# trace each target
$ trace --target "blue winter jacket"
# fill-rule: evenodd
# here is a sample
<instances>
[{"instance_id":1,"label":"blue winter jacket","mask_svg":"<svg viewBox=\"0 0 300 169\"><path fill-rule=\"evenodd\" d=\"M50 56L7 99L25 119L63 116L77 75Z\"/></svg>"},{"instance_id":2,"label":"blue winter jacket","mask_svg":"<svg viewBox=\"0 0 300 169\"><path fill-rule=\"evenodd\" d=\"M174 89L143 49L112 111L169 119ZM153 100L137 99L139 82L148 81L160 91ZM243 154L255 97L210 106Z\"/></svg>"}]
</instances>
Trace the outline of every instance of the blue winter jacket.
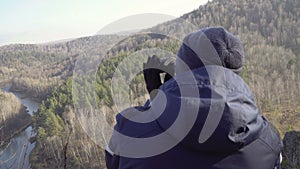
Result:
<instances>
[{"instance_id":1,"label":"blue winter jacket","mask_svg":"<svg viewBox=\"0 0 300 169\"><path fill-rule=\"evenodd\" d=\"M253 94L243 79L228 69L218 66L208 66L193 70L192 72L180 74L162 85L159 94L151 103L141 107L130 108L117 115L117 123L115 126L115 131L111 139L106 152L106 163L108 169L272 169L277 165L280 152L282 148L282 143L278 133L266 119L259 112L254 100ZM139 144L139 140L155 137L163 133L170 137L157 140L153 139L152 144ZM118 137L116 133L122 134L131 138L136 138L137 142L128 140ZM131 119L142 119L145 121L139 122ZM142 113L145 118L138 118ZM158 109L164 110L158 113ZM167 144L175 144L170 147ZM162 152L157 152L160 148Z\"/></svg>"}]
</instances>

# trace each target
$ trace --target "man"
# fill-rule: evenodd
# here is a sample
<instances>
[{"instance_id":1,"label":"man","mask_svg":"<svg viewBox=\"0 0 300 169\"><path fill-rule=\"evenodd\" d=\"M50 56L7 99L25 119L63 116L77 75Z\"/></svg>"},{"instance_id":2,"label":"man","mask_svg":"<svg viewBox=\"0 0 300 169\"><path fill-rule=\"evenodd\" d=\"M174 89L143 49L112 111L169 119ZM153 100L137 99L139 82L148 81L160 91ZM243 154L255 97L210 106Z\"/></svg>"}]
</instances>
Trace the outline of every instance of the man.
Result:
<instances>
[{"instance_id":1,"label":"man","mask_svg":"<svg viewBox=\"0 0 300 169\"><path fill-rule=\"evenodd\" d=\"M282 147L282 143L276 130L264 117L260 115L255 103L253 95L249 88L237 74L241 72L244 60L244 51L241 42L233 35L223 28L206 28L190 34L185 38L176 58L175 70L176 76L170 79L170 69L165 79L165 83L161 85L160 76L161 70L151 69L152 65L162 65L157 57L151 57L145 65L144 75L151 100L143 107L130 108L117 115L117 122L114 133L106 152L106 161L108 169L268 169L279 168L279 158ZM140 116L146 117L143 122L131 121ZM120 135L125 135L133 139L126 138ZM133 113L136 109L139 113ZM147 121L147 117L152 120Z\"/></svg>"}]
</instances>

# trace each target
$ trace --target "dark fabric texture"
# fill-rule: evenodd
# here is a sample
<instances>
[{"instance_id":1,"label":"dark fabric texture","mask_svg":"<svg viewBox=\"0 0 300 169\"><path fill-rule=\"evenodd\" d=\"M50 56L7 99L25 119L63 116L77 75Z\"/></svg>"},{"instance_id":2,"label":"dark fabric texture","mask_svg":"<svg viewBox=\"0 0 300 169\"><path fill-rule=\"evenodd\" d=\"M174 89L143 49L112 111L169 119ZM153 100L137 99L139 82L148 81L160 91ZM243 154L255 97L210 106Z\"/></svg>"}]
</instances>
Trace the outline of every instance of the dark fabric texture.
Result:
<instances>
[{"instance_id":1,"label":"dark fabric texture","mask_svg":"<svg viewBox=\"0 0 300 169\"><path fill-rule=\"evenodd\" d=\"M119 169L119 166L120 156L111 154L107 151L105 151L105 157L106 165L108 169Z\"/></svg>"},{"instance_id":2,"label":"dark fabric texture","mask_svg":"<svg viewBox=\"0 0 300 169\"><path fill-rule=\"evenodd\" d=\"M263 116L259 112L255 103L253 95L246 83L237 75L230 70L219 66L208 66L192 70L194 82L187 79L192 74L183 73L163 84L160 88L164 93L167 99L166 107L163 113L155 120L148 123L139 123L131 121L120 114L117 115L117 122L115 130L129 137L144 138L151 137L167 131L177 119L179 114L180 106L189 106L183 110L188 110L195 106L195 100L199 99L201 103L199 107L195 107L197 110L197 117L192 127L184 138L176 146L161 154L146 158L135 158L119 157L118 164L118 169L273 169L277 164L279 155L282 148L282 142L277 132ZM199 136L209 115L208 113L211 108L211 103L216 103L220 105L225 105L222 113L220 109L214 109L213 114L223 113L216 128L208 140L202 143L199 142ZM148 113L155 113L149 110L150 107L159 107L160 102L155 100L160 100L160 94L151 102L142 107L136 107ZM178 137L176 132L170 132L169 135L176 139ZM182 114L188 118L191 112L187 111ZM113 152L116 145L110 144L109 146ZM199 92L200 98L195 98L195 91ZM181 92L182 87L188 90L186 94ZM107 161L110 166L117 161ZM106 158L109 160L114 158ZM116 144L116 141L111 144Z\"/></svg>"}]
</instances>

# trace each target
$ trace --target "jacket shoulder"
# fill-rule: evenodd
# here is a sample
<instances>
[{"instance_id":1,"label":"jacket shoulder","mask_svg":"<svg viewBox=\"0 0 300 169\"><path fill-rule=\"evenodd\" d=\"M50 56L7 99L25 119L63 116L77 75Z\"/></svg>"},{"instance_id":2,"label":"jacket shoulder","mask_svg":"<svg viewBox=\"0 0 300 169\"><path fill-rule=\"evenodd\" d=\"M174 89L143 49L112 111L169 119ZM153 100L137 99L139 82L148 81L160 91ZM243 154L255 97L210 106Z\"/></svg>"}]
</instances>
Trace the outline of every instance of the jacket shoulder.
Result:
<instances>
[{"instance_id":1,"label":"jacket shoulder","mask_svg":"<svg viewBox=\"0 0 300 169\"><path fill-rule=\"evenodd\" d=\"M145 123L141 122L136 122L130 119L133 118L139 115L138 113L152 113L150 112L146 112L147 108L140 106L142 107L135 107L129 108L116 115L116 122L117 122L114 128L114 129L120 133L129 137L141 138L150 137L160 134L163 131L156 120L154 120L150 122Z\"/></svg>"}]
</instances>

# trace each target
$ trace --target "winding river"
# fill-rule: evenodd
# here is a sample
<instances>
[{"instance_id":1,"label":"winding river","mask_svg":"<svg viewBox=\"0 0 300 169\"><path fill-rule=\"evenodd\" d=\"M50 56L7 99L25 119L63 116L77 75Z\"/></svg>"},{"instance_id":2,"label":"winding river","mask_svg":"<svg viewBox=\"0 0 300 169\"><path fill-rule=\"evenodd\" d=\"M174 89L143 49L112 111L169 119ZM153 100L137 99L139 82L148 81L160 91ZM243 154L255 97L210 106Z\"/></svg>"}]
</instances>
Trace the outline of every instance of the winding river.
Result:
<instances>
[{"instance_id":1,"label":"winding river","mask_svg":"<svg viewBox=\"0 0 300 169\"><path fill-rule=\"evenodd\" d=\"M22 132L17 135L12 139L10 144L3 150L0 150L0 169L30 169L29 156L31 152L35 146L35 142L31 144L29 141L29 138L36 135L36 133L32 128L32 126L29 126ZM23 99L22 94L15 92L13 94L18 97L21 102L27 109L28 113L32 116L34 112L35 112L39 109L40 104L34 101L29 98L24 98ZM1 90L8 91L8 86L6 86Z\"/></svg>"}]
</instances>

